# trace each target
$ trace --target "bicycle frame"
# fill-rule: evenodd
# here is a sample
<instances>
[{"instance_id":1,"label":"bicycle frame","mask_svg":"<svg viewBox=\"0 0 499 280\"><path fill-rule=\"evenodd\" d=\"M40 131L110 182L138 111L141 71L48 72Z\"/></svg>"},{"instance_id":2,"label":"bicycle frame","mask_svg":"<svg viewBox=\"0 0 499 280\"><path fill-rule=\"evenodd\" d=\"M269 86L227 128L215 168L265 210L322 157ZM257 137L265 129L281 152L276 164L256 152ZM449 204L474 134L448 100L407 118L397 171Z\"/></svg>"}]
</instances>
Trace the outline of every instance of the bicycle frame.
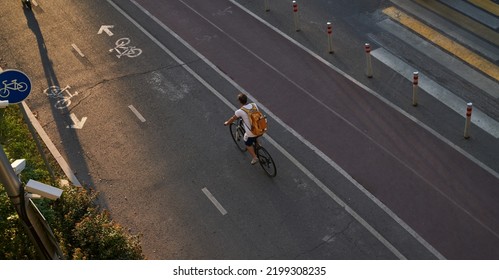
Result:
<instances>
[{"instance_id":1,"label":"bicycle frame","mask_svg":"<svg viewBox=\"0 0 499 280\"><path fill-rule=\"evenodd\" d=\"M22 82L17 83L17 79L14 79L8 83L6 80L1 83L5 86L4 87L0 89L0 96L3 97L8 97L10 94L10 90L13 90L22 92L26 91L27 87L26 83Z\"/></svg>"}]
</instances>

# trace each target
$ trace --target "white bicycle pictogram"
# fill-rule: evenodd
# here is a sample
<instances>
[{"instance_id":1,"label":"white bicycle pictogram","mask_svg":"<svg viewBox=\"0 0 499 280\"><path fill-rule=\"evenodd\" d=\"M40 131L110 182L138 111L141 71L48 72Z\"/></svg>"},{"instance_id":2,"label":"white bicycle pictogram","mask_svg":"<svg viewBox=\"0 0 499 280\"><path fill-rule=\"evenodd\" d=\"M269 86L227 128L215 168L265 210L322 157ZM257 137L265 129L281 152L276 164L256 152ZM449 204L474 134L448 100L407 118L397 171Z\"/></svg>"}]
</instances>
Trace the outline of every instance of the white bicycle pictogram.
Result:
<instances>
[{"instance_id":1,"label":"white bicycle pictogram","mask_svg":"<svg viewBox=\"0 0 499 280\"><path fill-rule=\"evenodd\" d=\"M54 106L58 109L63 109L69 107L71 103L71 98L79 94L76 92L73 94L68 90L72 88L68 85L62 89L58 86L51 86L43 91L45 92L44 93L48 95L49 98L53 98L58 100L57 101ZM66 93L69 97L65 97L64 93Z\"/></svg>"},{"instance_id":2,"label":"white bicycle pictogram","mask_svg":"<svg viewBox=\"0 0 499 280\"><path fill-rule=\"evenodd\" d=\"M7 97L10 95L10 90L12 90L22 92L26 91L28 87L26 83L22 82L17 83L17 79L14 79L8 83L6 79L2 82L3 86L3 88L0 88L0 97L6 98Z\"/></svg>"},{"instance_id":3,"label":"white bicycle pictogram","mask_svg":"<svg viewBox=\"0 0 499 280\"><path fill-rule=\"evenodd\" d=\"M142 50L141 49L134 46L128 46L131 42L129 38L121 38L116 41L115 45L116 45L113 49L108 50L111 52L115 51L119 54L115 55L119 58L123 57L121 56L126 56L132 58L139 56L142 52Z\"/></svg>"}]
</instances>

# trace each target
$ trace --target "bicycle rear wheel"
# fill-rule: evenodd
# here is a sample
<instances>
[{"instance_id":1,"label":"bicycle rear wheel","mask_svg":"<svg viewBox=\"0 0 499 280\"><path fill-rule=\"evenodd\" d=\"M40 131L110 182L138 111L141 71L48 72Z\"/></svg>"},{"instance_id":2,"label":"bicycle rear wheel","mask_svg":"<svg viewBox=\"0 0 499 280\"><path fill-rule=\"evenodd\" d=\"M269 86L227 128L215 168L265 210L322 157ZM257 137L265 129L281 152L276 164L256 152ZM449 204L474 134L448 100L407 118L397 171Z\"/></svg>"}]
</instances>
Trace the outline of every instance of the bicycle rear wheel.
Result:
<instances>
[{"instance_id":1,"label":"bicycle rear wheel","mask_svg":"<svg viewBox=\"0 0 499 280\"><path fill-rule=\"evenodd\" d=\"M236 145L241 152L245 152L247 149L246 145L245 145L243 137L244 137L244 131L239 125L235 123L231 123L229 128L230 128L231 135Z\"/></svg>"},{"instance_id":2,"label":"bicycle rear wheel","mask_svg":"<svg viewBox=\"0 0 499 280\"><path fill-rule=\"evenodd\" d=\"M277 173L277 170L274 162L272 158L265 148L261 147L258 147L256 152L261 166L267 174L267 175L271 177L275 177Z\"/></svg>"}]
</instances>

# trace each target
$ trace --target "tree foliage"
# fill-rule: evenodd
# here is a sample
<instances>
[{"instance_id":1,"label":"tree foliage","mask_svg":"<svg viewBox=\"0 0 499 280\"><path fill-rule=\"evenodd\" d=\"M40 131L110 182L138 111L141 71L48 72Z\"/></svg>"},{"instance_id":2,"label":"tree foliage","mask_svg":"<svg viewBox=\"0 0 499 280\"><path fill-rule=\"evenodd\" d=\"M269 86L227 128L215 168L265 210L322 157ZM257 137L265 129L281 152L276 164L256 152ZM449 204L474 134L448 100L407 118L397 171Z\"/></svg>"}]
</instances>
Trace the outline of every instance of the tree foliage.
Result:
<instances>
[{"instance_id":1,"label":"tree foliage","mask_svg":"<svg viewBox=\"0 0 499 280\"><path fill-rule=\"evenodd\" d=\"M60 199L54 202L46 199L36 200L36 204L47 220L59 242L62 251L67 259L143 259L139 236L130 234L120 225L111 220L109 213L98 208L95 202L98 193L84 188L72 186L60 186L64 191ZM23 178L27 178L50 184L50 176L37 150L34 142L24 122L17 106L10 106L6 109L0 110L0 141L10 161L24 157L28 163L23 173ZM34 247L24 230L20 220L3 186L0 183L0 259L34 259L38 258ZM61 176L60 169L55 172Z\"/></svg>"}]
</instances>

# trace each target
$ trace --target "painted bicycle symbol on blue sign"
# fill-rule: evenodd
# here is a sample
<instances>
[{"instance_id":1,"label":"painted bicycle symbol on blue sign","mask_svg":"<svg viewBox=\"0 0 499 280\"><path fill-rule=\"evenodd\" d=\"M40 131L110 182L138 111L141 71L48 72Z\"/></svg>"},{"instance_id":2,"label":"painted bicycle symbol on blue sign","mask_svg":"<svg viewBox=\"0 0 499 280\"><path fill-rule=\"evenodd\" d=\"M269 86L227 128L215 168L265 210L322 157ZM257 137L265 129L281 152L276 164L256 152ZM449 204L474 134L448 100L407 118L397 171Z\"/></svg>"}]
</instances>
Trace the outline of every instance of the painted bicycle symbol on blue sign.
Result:
<instances>
[{"instance_id":1,"label":"painted bicycle symbol on blue sign","mask_svg":"<svg viewBox=\"0 0 499 280\"><path fill-rule=\"evenodd\" d=\"M0 73L0 100L4 100L12 104L18 103L24 100L30 94L31 90L31 82L27 75L22 72L18 70L14 70L10 69Z\"/></svg>"}]
</instances>

